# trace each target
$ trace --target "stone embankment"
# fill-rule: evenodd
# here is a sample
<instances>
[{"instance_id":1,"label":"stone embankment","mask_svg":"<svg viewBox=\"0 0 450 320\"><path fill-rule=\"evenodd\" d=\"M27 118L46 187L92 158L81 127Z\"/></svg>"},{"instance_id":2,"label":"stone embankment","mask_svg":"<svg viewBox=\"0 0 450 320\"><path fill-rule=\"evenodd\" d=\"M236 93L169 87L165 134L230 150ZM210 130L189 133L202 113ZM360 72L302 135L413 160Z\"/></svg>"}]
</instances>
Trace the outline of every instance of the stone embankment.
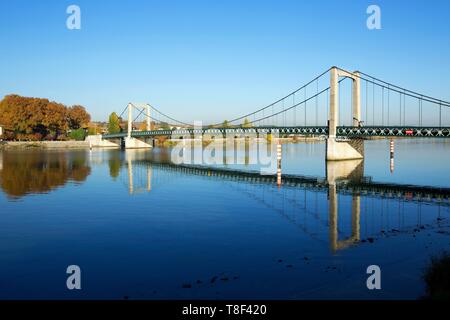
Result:
<instances>
[{"instance_id":1,"label":"stone embankment","mask_svg":"<svg viewBox=\"0 0 450 320\"><path fill-rule=\"evenodd\" d=\"M0 142L0 149L26 149L33 148L54 149L64 149L85 148L89 148L89 141L5 141Z\"/></svg>"}]
</instances>

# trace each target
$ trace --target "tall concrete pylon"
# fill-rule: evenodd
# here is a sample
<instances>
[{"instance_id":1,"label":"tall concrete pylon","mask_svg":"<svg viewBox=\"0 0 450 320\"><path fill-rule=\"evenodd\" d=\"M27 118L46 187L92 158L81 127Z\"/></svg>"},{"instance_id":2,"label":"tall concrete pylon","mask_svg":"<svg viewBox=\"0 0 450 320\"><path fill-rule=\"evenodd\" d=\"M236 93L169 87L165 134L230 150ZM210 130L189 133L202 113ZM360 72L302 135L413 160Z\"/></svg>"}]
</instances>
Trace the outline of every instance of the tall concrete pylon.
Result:
<instances>
[{"instance_id":1,"label":"tall concrete pylon","mask_svg":"<svg viewBox=\"0 0 450 320\"><path fill-rule=\"evenodd\" d=\"M353 126L355 127L359 127L361 122L361 106L360 87L361 89L360 82L361 84L360 78L360 74L357 70L353 73L354 77L352 83L352 112Z\"/></svg>"},{"instance_id":2,"label":"tall concrete pylon","mask_svg":"<svg viewBox=\"0 0 450 320\"><path fill-rule=\"evenodd\" d=\"M337 128L339 124L339 77L346 77L351 78L353 82L352 87L352 98L353 102L352 109L352 114L353 118L352 123L353 126L360 126L361 118L360 87L360 79L358 71L351 73L333 66L330 70L330 94L329 119L328 123L329 131L329 135L327 141L327 149L326 160L341 160L362 159L364 156L364 143L362 139L353 139L349 141L337 141Z\"/></svg>"}]
</instances>

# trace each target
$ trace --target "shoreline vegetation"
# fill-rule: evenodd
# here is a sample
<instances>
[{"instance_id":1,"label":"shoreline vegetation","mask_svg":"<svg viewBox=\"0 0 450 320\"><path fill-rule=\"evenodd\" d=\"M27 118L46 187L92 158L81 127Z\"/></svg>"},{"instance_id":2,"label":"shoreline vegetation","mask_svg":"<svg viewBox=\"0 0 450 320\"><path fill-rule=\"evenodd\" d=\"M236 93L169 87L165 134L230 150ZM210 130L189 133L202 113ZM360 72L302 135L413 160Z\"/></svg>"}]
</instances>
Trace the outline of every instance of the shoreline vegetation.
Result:
<instances>
[{"instance_id":1,"label":"shoreline vegetation","mask_svg":"<svg viewBox=\"0 0 450 320\"><path fill-rule=\"evenodd\" d=\"M4 97L0 102L0 124L2 131L1 139L9 141L64 141L71 140L84 141L87 134L95 134L95 128L91 128L91 117L84 107L80 105L67 106L61 103L42 98L28 97L11 94Z\"/></svg>"},{"instance_id":2,"label":"shoreline vegetation","mask_svg":"<svg viewBox=\"0 0 450 320\"><path fill-rule=\"evenodd\" d=\"M426 294L422 299L443 300L450 300L450 252L444 251L437 255L431 257L429 264L425 270L423 275L423 279L426 285Z\"/></svg>"}]
</instances>

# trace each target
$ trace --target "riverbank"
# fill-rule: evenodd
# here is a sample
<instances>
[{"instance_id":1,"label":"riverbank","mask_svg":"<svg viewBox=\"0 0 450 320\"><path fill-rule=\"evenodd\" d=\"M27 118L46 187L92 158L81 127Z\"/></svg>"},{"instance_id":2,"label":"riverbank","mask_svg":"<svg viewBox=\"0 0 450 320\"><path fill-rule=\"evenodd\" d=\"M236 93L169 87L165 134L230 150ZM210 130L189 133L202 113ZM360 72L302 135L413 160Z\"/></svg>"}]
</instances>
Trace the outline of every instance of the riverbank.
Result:
<instances>
[{"instance_id":1,"label":"riverbank","mask_svg":"<svg viewBox=\"0 0 450 320\"><path fill-rule=\"evenodd\" d=\"M45 149L68 149L85 148L89 148L89 143L86 141L5 141L0 143L0 149L30 149L34 148Z\"/></svg>"},{"instance_id":2,"label":"riverbank","mask_svg":"<svg viewBox=\"0 0 450 320\"><path fill-rule=\"evenodd\" d=\"M93 142L93 140L87 140L88 141L0 141L0 150L5 149L29 149L33 148L46 149L67 149L86 148L90 148L90 141L93 147L118 147L118 145L110 144L107 140L103 140L104 145L99 145ZM279 141L284 144L289 143L322 143L326 140L322 137L316 136L296 136L294 137L278 138ZM168 139L161 142L157 142L156 145L162 147L173 147L179 143L186 142L184 143L195 141L195 139ZM365 140L402 139L411 139L408 137L366 137ZM213 142L217 143L226 141L225 139L219 138L212 139L204 138L203 141L203 145L207 145ZM243 137L241 138L235 138L234 141L243 141L247 140Z\"/></svg>"}]
</instances>

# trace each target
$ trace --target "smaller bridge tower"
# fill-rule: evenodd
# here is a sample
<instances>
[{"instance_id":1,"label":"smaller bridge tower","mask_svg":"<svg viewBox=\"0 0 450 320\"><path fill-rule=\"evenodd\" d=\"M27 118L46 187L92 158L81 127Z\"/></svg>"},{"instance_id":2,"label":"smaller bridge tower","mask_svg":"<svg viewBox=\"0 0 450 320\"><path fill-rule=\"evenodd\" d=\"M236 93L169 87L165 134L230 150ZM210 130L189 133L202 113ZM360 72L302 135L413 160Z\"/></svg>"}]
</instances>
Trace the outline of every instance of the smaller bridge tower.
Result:
<instances>
[{"instance_id":1,"label":"smaller bridge tower","mask_svg":"<svg viewBox=\"0 0 450 320\"><path fill-rule=\"evenodd\" d=\"M132 136L133 114L133 110L135 107L132 103L128 103L128 118L127 135L125 139L125 148L128 149L150 148L153 146L145 141L145 137L140 139L133 137ZM147 108L146 123L147 130L149 130L150 126L150 112L149 110L150 108L148 104L146 107Z\"/></svg>"}]
</instances>

